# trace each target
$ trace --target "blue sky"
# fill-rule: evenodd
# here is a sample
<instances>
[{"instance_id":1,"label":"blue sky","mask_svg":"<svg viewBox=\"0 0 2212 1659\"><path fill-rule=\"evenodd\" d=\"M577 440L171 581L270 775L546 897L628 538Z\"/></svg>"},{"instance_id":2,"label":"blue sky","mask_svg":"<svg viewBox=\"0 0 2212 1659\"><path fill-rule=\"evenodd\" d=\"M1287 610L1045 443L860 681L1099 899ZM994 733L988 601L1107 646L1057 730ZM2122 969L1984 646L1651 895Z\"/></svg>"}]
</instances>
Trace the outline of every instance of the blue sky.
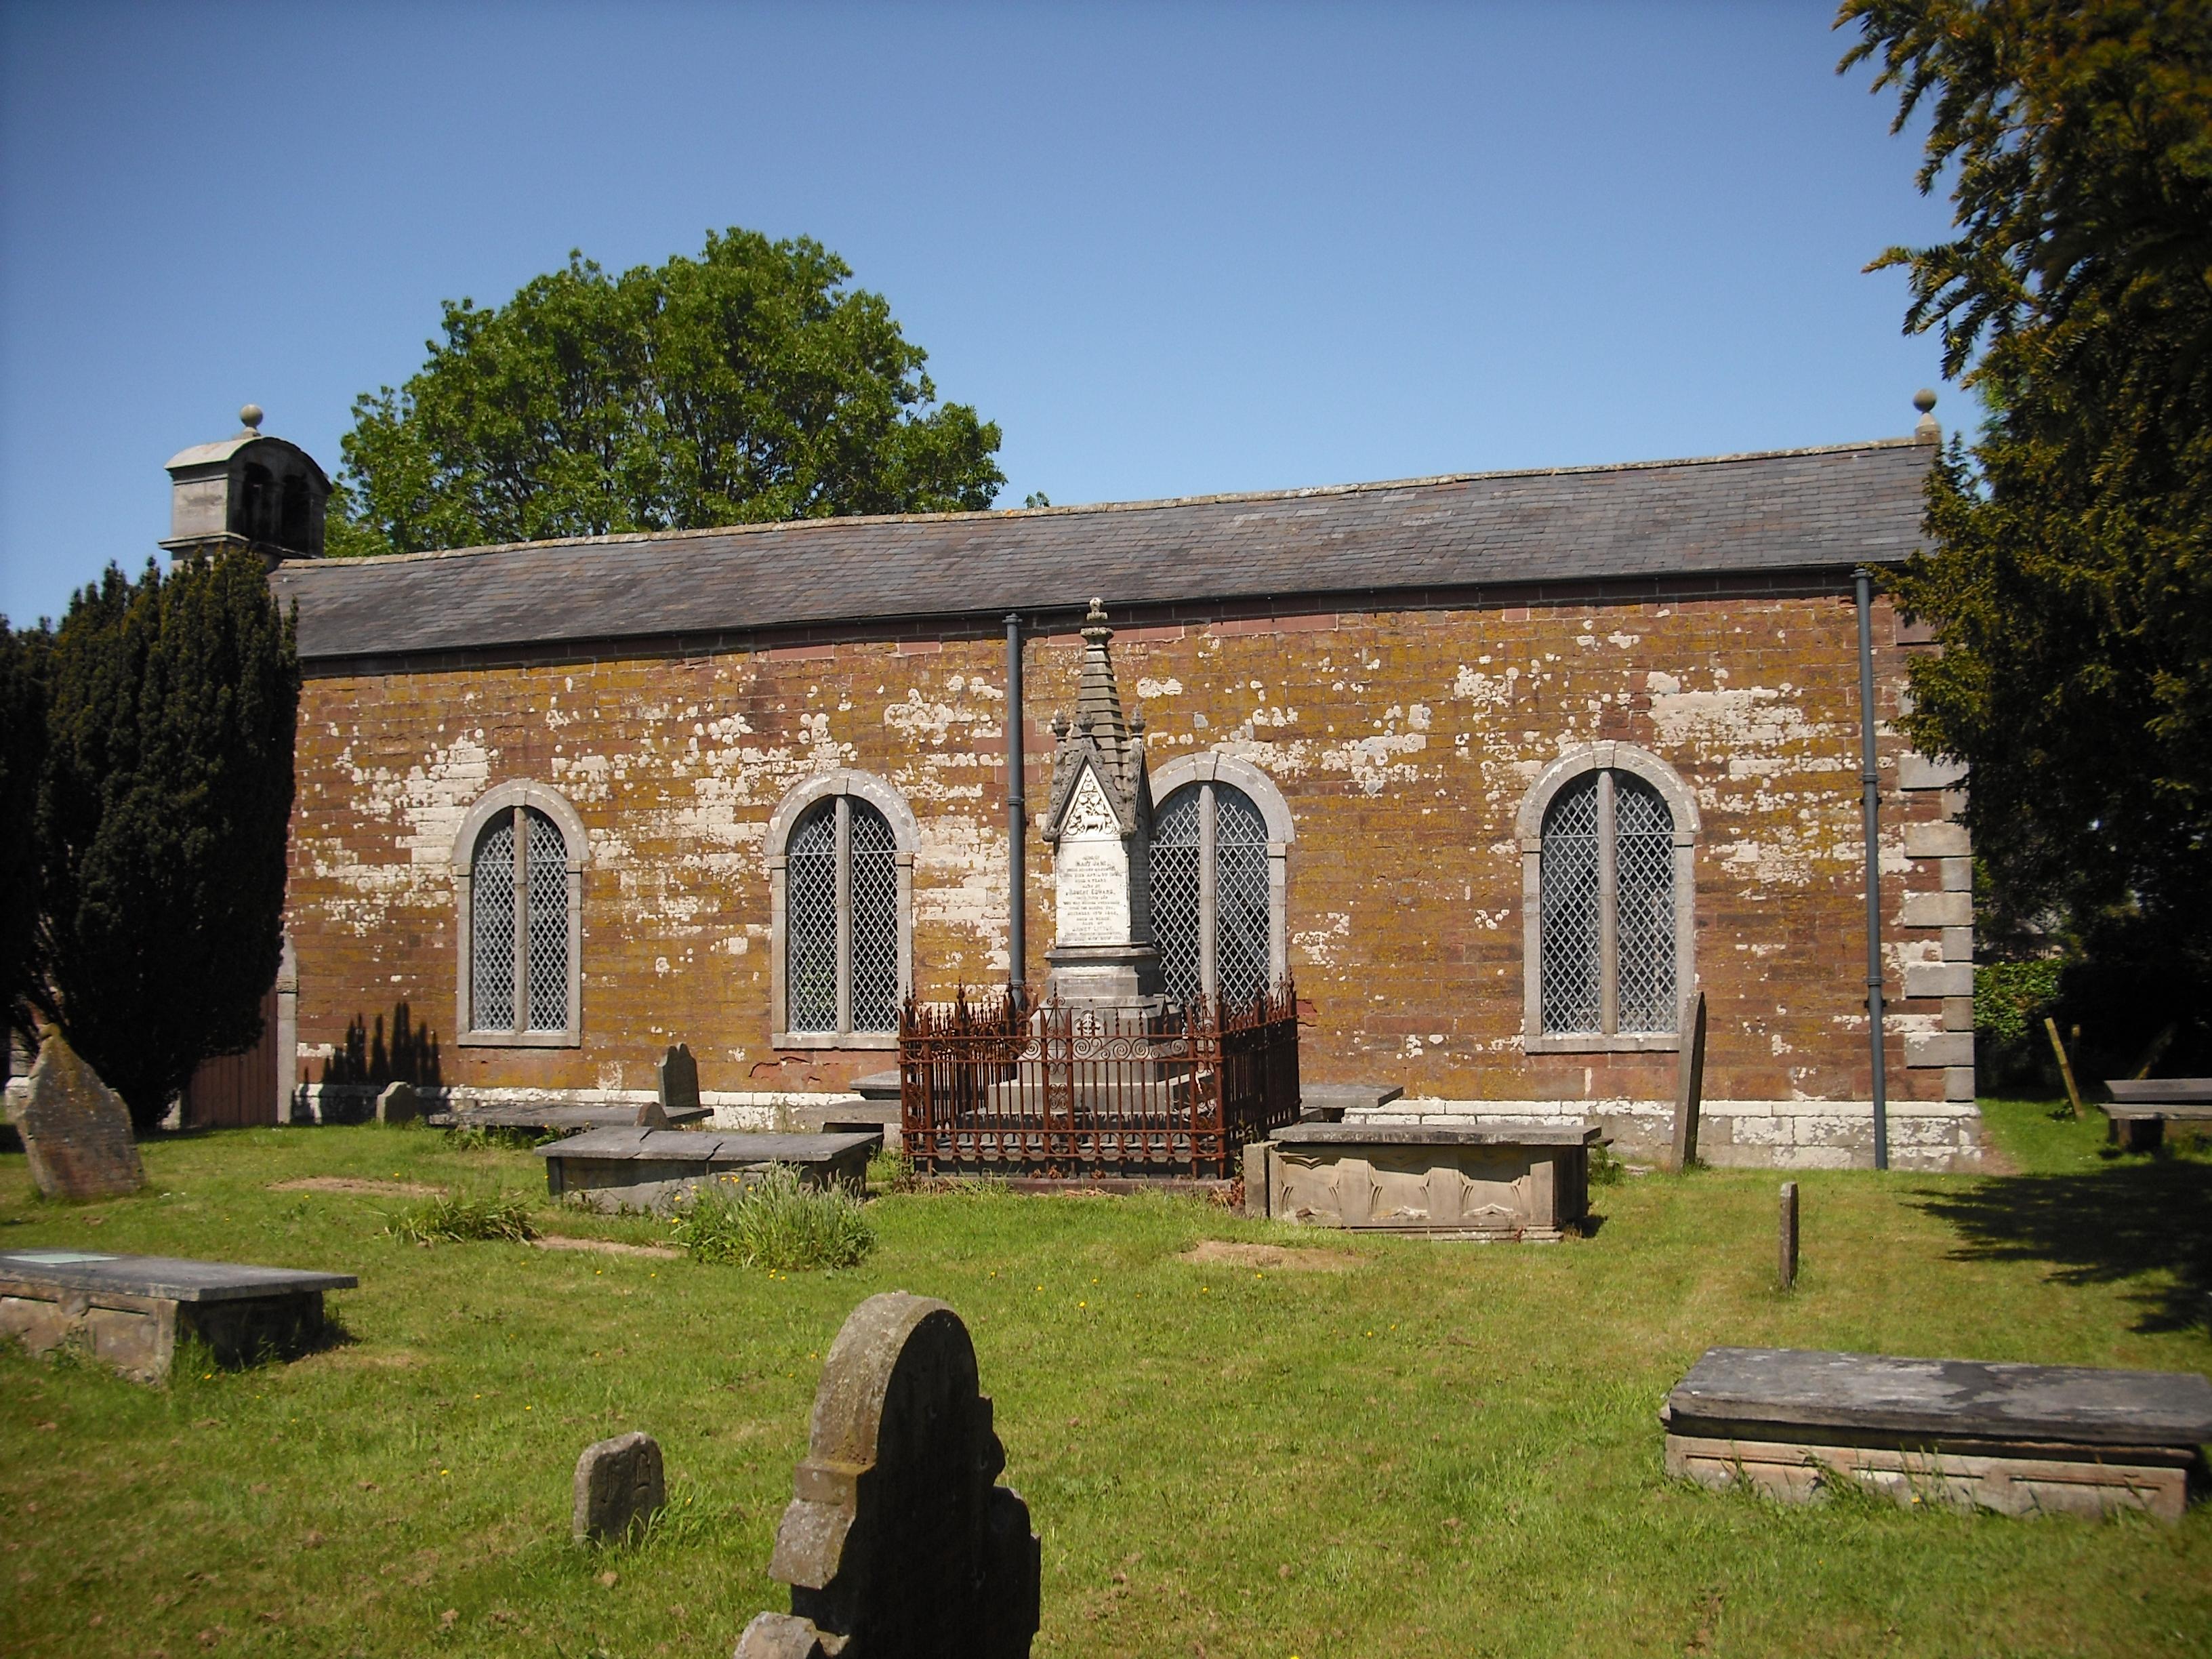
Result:
<instances>
[{"instance_id":1,"label":"blue sky","mask_svg":"<svg viewBox=\"0 0 2212 1659\"><path fill-rule=\"evenodd\" d=\"M444 297L497 302L575 248L617 270L698 249L709 226L815 236L887 298L940 389L1003 426L1006 506L1038 489L1065 503L1799 446L1906 433L1914 388L1938 383L1935 342L1902 337L1903 277L1861 270L1887 244L1939 240L1948 210L1913 191L1917 143L1887 133L1893 102L1832 71L1844 46L1827 3L902 6L22 4L0 0L0 610L20 622L54 613L111 559L135 570L167 530L167 456L232 431L243 401L335 471L353 397L418 368Z\"/></svg>"}]
</instances>

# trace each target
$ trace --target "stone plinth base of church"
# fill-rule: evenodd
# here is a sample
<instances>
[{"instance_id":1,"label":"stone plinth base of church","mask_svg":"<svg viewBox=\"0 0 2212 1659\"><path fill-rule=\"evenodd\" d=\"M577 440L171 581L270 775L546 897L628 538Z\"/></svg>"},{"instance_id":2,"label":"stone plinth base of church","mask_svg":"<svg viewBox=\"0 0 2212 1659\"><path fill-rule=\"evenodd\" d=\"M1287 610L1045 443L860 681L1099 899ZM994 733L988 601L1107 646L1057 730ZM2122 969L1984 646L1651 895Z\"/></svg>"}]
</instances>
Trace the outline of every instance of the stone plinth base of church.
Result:
<instances>
[{"instance_id":1,"label":"stone plinth base of church","mask_svg":"<svg viewBox=\"0 0 2212 1659\"><path fill-rule=\"evenodd\" d=\"M1699 1110L1699 1159L1713 1166L1788 1169L1871 1168L1874 1152L1871 1101L1866 1100L1705 1100ZM1371 1111L1353 1109L1344 1121L1438 1127L1595 1124L1603 1128L1615 1154L1632 1163L1662 1163L1670 1146L1674 1109L1673 1101L1616 1098L1571 1101L1451 1099L1408 1097ZM1983 1165L1984 1139L1981 1116L1974 1103L1890 1100L1886 1109L1892 1168L1932 1172L1978 1170Z\"/></svg>"}]
</instances>

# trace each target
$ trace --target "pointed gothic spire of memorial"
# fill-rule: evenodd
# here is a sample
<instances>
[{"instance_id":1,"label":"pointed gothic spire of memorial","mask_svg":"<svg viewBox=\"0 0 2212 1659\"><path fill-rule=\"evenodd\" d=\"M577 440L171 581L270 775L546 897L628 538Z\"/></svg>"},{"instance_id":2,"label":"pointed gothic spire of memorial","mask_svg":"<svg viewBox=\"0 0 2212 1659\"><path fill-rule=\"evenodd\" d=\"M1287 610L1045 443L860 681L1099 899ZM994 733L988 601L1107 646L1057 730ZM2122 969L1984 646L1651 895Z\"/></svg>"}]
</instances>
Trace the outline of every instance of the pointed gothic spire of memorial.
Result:
<instances>
[{"instance_id":1,"label":"pointed gothic spire of memorial","mask_svg":"<svg viewBox=\"0 0 2212 1659\"><path fill-rule=\"evenodd\" d=\"M1129 787L1127 743L1129 729L1124 717L1110 653L1111 629L1101 599L1093 597L1080 634L1085 643L1075 716L1078 731L1087 732L1127 792Z\"/></svg>"},{"instance_id":2,"label":"pointed gothic spire of memorial","mask_svg":"<svg viewBox=\"0 0 2212 1659\"><path fill-rule=\"evenodd\" d=\"M1125 719L1109 652L1112 630L1101 599L1093 599L1081 632L1085 645L1073 720L1057 718L1051 723L1055 739L1053 784L1040 832L1054 855L1056 943L1046 954L1051 965L1048 994L1071 1003L1142 1011L1158 1003L1163 987L1151 926L1149 878L1150 805L1141 719Z\"/></svg>"}]
</instances>

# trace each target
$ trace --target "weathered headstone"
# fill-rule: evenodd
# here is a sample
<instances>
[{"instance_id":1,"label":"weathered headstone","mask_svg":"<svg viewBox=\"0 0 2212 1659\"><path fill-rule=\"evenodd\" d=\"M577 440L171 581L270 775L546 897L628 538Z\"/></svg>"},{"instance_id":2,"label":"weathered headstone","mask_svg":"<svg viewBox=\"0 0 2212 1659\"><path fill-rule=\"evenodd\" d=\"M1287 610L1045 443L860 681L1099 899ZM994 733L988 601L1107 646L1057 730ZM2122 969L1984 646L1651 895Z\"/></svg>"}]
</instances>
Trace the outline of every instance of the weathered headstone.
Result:
<instances>
[{"instance_id":1,"label":"weathered headstone","mask_svg":"<svg viewBox=\"0 0 2212 1659\"><path fill-rule=\"evenodd\" d=\"M1799 1234L1798 1186L1794 1181L1780 1184L1778 1241L1778 1277L1780 1287L1785 1290L1793 1288L1798 1270Z\"/></svg>"},{"instance_id":2,"label":"weathered headstone","mask_svg":"<svg viewBox=\"0 0 2212 1659\"><path fill-rule=\"evenodd\" d=\"M655 1439L643 1432L633 1432L590 1444L579 1457L574 1477L573 1536L579 1541L619 1542L645 1526L666 1501L662 1453Z\"/></svg>"},{"instance_id":3,"label":"weathered headstone","mask_svg":"<svg viewBox=\"0 0 2212 1659\"><path fill-rule=\"evenodd\" d=\"M1707 1027L1705 996L1700 990L1685 1000L1681 1024L1677 1096L1671 1152L1671 1167L1678 1172L1687 1169L1697 1160Z\"/></svg>"},{"instance_id":4,"label":"weathered headstone","mask_svg":"<svg viewBox=\"0 0 2212 1659\"><path fill-rule=\"evenodd\" d=\"M816 1396L808 1454L794 1471L794 1497L781 1521L769 1574L792 1587L792 1613L762 1613L747 1626L736 1651L744 1659L1016 1659L1027 1655L1039 1623L1041 1554L1024 1502L995 1480L1006 1464L988 1396L980 1395L974 1349L960 1317L945 1303L899 1291L871 1297L848 1317L830 1353Z\"/></svg>"},{"instance_id":5,"label":"weathered headstone","mask_svg":"<svg viewBox=\"0 0 2212 1659\"><path fill-rule=\"evenodd\" d=\"M381 1091L377 1098L375 1111L376 1121L380 1123L399 1125L417 1121L422 1115L420 1099L413 1084L404 1081L395 1081Z\"/></svg>"},{"instance_id":6,"label":"weathered headstone","mask_svg":"<svg viewBox=\"0 0 2212 1659\"><path fill-rule=\"evenodd\" d=\"M33 1178L41 1193L51 1199L96 1200L134 1193L144 1185L144 1172L125 1103L71 1048L58 1027L46 1027L26 1093L9 1106L9 1118L23 1140Z\"/></svg>"},{"instance_id":7,"label":"weathered headstone","mask_svg":"<svg viewBox=\"0 0 2212 1659\"><path fill-rule=\"evenodd\" d=\"M696 1112L701 1105L697 1066L687 1045L680 1043L670 1046L659 1066L659 1104L665 1113Z\"/></svg>"}]
</instances>

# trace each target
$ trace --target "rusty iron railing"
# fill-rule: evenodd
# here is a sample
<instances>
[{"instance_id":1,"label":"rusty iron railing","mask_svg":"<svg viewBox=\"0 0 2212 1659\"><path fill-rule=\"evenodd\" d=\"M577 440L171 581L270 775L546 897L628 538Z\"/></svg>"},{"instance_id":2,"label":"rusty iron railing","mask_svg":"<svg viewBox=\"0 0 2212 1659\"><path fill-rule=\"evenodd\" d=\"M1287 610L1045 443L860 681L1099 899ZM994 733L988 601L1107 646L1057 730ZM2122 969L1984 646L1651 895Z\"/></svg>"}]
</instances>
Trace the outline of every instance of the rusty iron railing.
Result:
<instances>
[{"instance_id":1,"label":"rusty iron railing","mask_svg":"<svg viewBox=\"0 0 2212 1659\"><path fill-rule=\"evenodd\" d=\"M902 1133L907 1155L922 1173L981 1173L1054 1178L1115 1176L1225 1179L1234 1175L1240 1147L1297 1120L1299 1099L1297 1000L1287 980L1240 1006L1202 997L1155 1014L1027 1002L1018 991L974 1002L964 994L950 1005L906 1004L899 1035Z\"/></svg>"}]
</instances>

